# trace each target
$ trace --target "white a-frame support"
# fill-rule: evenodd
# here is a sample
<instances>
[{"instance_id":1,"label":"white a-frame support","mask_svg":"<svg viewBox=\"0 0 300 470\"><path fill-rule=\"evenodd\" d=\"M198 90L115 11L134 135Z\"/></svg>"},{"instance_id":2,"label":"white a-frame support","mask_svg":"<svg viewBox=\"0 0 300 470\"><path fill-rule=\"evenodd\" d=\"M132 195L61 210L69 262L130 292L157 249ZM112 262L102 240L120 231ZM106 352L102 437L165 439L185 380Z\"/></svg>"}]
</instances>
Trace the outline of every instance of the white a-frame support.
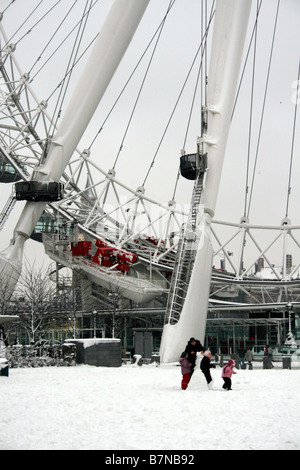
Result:
<instances>
[{"instance_id":1,"label":"white a-frame support","mask_svg":"<svg viewBox=\"0 0 300 470\"><path fill-rule=\"evenodd\" d=\"M205 184L200 203L201 212L198 217L201 236L187 293L179 320L175 325L165 324L163 332L160 350L161 362L176 362L190 337L195 337L204 343L213 254L211 235L211 220L214 214L226 146L242 56L252 0L217 0L208 80L207 101L207 134L202 136L203 152L207 154L207 171Z\"/></svg>"}]
</instances>

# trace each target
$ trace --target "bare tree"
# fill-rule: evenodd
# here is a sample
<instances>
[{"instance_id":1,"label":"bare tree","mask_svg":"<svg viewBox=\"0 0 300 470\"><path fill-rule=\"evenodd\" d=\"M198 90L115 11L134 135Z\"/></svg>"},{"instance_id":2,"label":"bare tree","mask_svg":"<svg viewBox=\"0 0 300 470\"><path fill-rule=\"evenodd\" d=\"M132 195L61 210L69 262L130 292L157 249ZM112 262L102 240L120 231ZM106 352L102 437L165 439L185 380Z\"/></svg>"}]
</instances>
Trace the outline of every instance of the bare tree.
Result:
<instances>
[{"instance_id":1,"label":"bare tree","mask_svg":"<svg viewBox=\"0 0 300 470\"><path fill-rule=\"evenodd\" d=\"M11 293L9 289L8 290L9 283L8 279L1 277L0 280L0 315L10 314L11 312L11 303L10 301L11 297Z\"/></svg>"},{"instance_id":2,"label":"bare tree","mask_svg":"<svg viewBox=\"0 0 300 470\"><path fill-rule=\"evenodd\" d=\"M2 276L0 279L0 315L10 315L12 316L16 314L16 304L12 296L12 292L9 288L9 284L8 279ZM16 321L10 321L9 323L5 323L5 325L0 325L0 337L6 346L8 345L8 338L10 330L14 329L16 325ZM1 340L0 343L1 345Z\"/></svg>"},{"instance_id":3,"label":"bare tree","mask_svg":"<svg viewBox=\"0 0 300 470\"><path fill-rule=\"evenodd\" d=\"M49 329L56 315L57 305L56 286L50 281L46 272L42 271L42 267L36 271L33 267L26 264L13 299L15 303L15 310L19 316L19 320L21 328L25 329L30 339L30 342L34 342L44 336L45 332Z\"/></svg>"},{"instance_id":4,"label":"bare tree","mask_svg":"<svg viewBox=\"0 0 300 470\"><path fill-rule=\"evenodd\" d=\"M95 304L94 310L98 310L99 316L103 318L103 324L105 327L106 331L110 334L112 338L118 338L124 330L125 326L125 318L122 314L122 310L128 306L129 301L124 295L124 289L119 286L114 285L110 283L107 289L103 288L101 289L102 293L101 299L98 300L97 304Z\"/></svg>"}]
</instances>

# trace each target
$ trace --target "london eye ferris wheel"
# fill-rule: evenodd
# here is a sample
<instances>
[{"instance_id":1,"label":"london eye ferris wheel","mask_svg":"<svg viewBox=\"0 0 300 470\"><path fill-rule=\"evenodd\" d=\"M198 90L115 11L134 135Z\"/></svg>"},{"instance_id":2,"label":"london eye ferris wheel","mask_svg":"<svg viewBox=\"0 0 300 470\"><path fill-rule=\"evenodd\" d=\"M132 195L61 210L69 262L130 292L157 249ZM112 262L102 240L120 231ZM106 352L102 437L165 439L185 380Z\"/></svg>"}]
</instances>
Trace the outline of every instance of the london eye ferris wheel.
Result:
<instances>
[{"instance_id":1,"label":"london eye ferris wheel","mask_svg":"<svg viewBox=\"0 0 300 470\"><path fill-rule=\"evenodd\" d=\"M297 16L290 5L273 4L273 8L247 3L248 12L237 13L236 20L226 18L232 33L245 35L245 46L240 43L240 63L229 53L222 69L214 62L216 42L224 43L218 23L225 25L224 14L218 2L193 0L187 5L179 1L150 2L90 1L31 1L22 5L8 0L1 14L0 115L0 149L1 181L5 187L1 222L2 234L13 220L12 242L1 253L1 270L13 289L19 277L26 240L30 237L43 242L46 254L60 265L75 269L103 288L121 288L126 298L145 305L162 296L166 296L166 323L174 327L179 323L189 291L205 284L203 311L209 296L226 301L243 293L248 302L297 302L299 293L299 224L297 209L299 190L295 183L299 165L299 139L296 134L299 75L295 41L299 38ZM211 99L214 81L215 92L221 82L227 96L232 93L232 103L227 105L224 121L216 124L218 116L223 115ZM215 165L209 153L221 148L211 130L213 126L230 127L229 137L225 139L221 165ZM194 266L200 250L206 251L198 269ZM235 1L229 1L227 6L236 11ZM202 248L208 235L210 248ZM261 276L259 266L263 266L265 274ZM291 30L286 32L287 20Z\"/></svg>"}]
</instances>

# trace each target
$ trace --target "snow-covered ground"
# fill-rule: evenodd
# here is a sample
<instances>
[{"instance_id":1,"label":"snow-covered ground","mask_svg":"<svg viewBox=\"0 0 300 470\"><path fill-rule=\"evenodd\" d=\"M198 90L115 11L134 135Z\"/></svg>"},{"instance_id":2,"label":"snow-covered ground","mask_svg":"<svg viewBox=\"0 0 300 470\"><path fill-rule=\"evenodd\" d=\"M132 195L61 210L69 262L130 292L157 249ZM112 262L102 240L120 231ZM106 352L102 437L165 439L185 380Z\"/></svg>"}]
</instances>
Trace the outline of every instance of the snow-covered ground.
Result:
<instances>
[{"instance_id":1,"label":"snow-covered ground","mask_svg":"<svg viewBox=\"0 0 300 470\"><path fill-rule=\"evenodd\" d=\"M202 373L197 368L188 389L184 391L180 390L181 374L180 367L176 365L124 365L119 368L96 367L85 365L73 367L55 367L10 369L9 377L0 377L0 450L15 449L71 449L140 450L263 449L300 449L300 369L285 370L279 363L273 370L263 370L260 362L253 370L239 370L233 377L233 391L222 391L221 368L212 369L215 390L208 390Z\"/></svg>"}]
</instances>

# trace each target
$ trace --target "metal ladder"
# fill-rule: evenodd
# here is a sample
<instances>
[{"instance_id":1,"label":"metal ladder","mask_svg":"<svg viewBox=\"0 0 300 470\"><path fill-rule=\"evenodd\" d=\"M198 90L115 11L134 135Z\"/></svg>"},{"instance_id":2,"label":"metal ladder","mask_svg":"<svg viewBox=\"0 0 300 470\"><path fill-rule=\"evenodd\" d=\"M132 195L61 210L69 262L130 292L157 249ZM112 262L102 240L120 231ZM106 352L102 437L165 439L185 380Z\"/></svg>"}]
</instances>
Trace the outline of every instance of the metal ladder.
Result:
<instances>
[{"instance_id":1,"label":"metal ladder","mask_svg":"<svg viewBox=\"0 0 300 470\"><path fill-rule=\"evenodd\" d=\"M16 202L14 191L12 191L0 215L0 229L1 231L6 221Z\"/></svg>"},{"instance_id":2,"label":"metal ladder","mask_svg":"<svg viewBox=\"0 0 300 470\"><path fill-rule=\"evenodd\" d=\"M200 237L196 230L197 226L197 218L203 186L204 176L206 168L206 164L200 170L195 181L194 186L191 205L187 223L183 227L178 245L170 286L166 309L165 322L166 323L174 324L178 322L185 299L196 255L198 245Z\"/></svg>"}]
</instances>

